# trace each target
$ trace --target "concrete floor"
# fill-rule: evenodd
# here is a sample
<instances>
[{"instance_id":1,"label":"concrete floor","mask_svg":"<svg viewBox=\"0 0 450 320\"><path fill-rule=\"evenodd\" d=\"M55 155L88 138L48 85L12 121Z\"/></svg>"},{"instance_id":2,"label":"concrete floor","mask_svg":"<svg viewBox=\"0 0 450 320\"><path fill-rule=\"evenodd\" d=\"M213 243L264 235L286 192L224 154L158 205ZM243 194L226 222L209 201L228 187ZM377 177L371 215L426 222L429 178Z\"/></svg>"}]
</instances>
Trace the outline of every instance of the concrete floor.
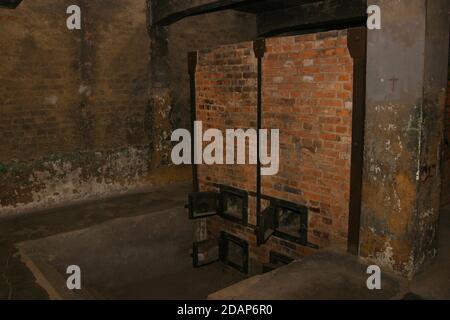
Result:
<instances>
[{"instance_id":1,"label":"concrete floor","mask_svg":"<svg viewBox=\"0 0 450 320\"><path fill-rule=\"evenodd\" d=\"M103 282L92 282L106 270L105 266L101 266L102 259L94 260L96 254L101 257L95 248L112 246L110 258L104 261L113 261L114 254L118 256L126 255L122 261L133 261L133 257L125 248L130 247L134 248L134 258L147 254L142 245L146 234L143 230L153 223L149 213L167 214L172 209L184 206L190 186L177 185L159 189L155 189L115 198L92 202L86 202L8 219L0 221L0 299L49 299L48 293L39 285L29 267L21 260L17 247L17 243L22 243L21 247L29 257L43 248L49 248L43 256L57 269L72 259L86 257L87 268L93 270L96 265L100 271L88 281L93 298L138 299L166 298L179 299L203 299L210 293L242 280L243 276L218 264L202 269L191 269L190 258L185 255L180 263L180 267L155 277L149 276L155 273L145 273L144 264L155 258L150 254L140 267L140 276L131 270L124 272L130 266L125 263L112 269L127 275L126 281L113 281L116 285L102 286L119 275L112 273L103 278ZM295 271L285 278L290 280L280 287L284 280L268 291L268 281L261 282L260 277L250 279L253 287L265 286L255 298L286 298L285 293L290 293L287 297L292 299L327 298L351 298L364 299L379 298L383 299L400 298L399 294L406 290L393 278L388 278L382 295L372 295L365 290L365 295L360 295L353 285L360 286L365 283L361 277L360 266L347 257L326 256L330 253L322 253L315 258L307 261L306 265L312 266L316 273L310 273L309 278L318 275L313 282L304 284L302 292L292 290L292 276L298 280L299 273ZM450 206L442 211L439 247L439 255L435 263L429 267L410 284L408 296L430 299L450 299ZM118 236L123 231L133 227L143 229L138 232L130 232L124 242L120 242ZM280 276L281 269L265 276L274 279ZM341 274L337 275L331 271L337 264ZM58 258L49 258L53 249L58 253ZM243 290L232 293L234 298ZM129 236L134 234L143 236L143 238ZM145 240L146 247L153 242ZM94 234L102 235L95 240ZM186 215L186 225L190 224ZM242 287L242 282L236 285Z\"/></svg>"},{"instance_id":2,"label":"concrete floor","mask_svg":"<svg viewBox=\"0 0 450 320\"><path fill-rule=\"evenodd\" d=\"M145 192L132 194L122 197L82 203L65 207L42 211L27 215L1 220L0 227L0 299L48 299L46 291L36 284L32 273L20 259L15 244L23 241L43 238L62 233L83 229L119 217L128 217L141 215L146 212L146 207L150 205L160 209L169 208L184 200L177 198L175 193L168 197L168 192ZM185 194L187 190L180 193Z\"/></svg>"},{"instance_id":3,"label":"concrete floor","mask_svg":"<svg viewBox=\"0 0 450 320\"><path fill-rule=\"evenodd\" d=\"M205 299L208 294L243 279L239 273L217 265L210 266L204 269L192 269L189 253L193 237L191 225L183 208L186 202L190 185L174 185L163 188L153 189L114 198L87 202L2 220L0 226L0 299L49 299L49 288L41 281L37 284L35 278L36 270L24 263L37 258L33 267L43 262L48 268L43 268L51 281L65 276L63 264L79 264L87 273L83 272L84 283L93 290L87 295L82 294L68 298L90 297L112 299L153 299L158 298L189 299ZM160 262L159 266L164 265L161 261L182 251L184 255L175 263L178 267L154 277L156 261ZM168 225L178 228L178 233L169 234L169 240L166 236L167 232L153 232L149 230L167 229ZM156 243L162 239L168 240L158 250ZM18 244L26 257L21 256L17 248ZM137 257L143 257L141 264L137 263ZM173 246L174 241L184 245ZM150 271L145 268L146 264L150 267ZM159 219L163 214L166 219ZM162 225L159 221L166 221Z\"/></svg>"}]
</instances>

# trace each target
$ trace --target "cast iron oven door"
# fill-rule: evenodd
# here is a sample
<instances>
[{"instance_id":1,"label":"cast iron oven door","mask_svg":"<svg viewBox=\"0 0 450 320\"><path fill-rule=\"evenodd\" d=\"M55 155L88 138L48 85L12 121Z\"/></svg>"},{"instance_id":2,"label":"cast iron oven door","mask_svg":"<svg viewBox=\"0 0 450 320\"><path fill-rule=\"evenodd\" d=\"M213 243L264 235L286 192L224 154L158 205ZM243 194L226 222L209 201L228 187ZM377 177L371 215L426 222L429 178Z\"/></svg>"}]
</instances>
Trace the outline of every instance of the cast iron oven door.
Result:
<instances>
[{"instance_id":1,"label":"cast iron oven door","mask_svg":"<svg viewBox=\"0 0 450 320\"><path fill-rule=\"evenodd\" d=\"M206 266L219 261L219 243L217 239L213 239L211 240L207 240L193 243L193 264L194 268Z\"/></svg>"},{"instance_id":2,"label":"cast iron oven door","mask_svg":"<svg viewBox=\"0 0 450 320\"><path fill-rule=\"evenodd\" d=\"M219 261L247 275L248 271L249 247L248 242L226 232L221 232L220 238L197 242L193 242L193 250L192 255L194 268L197 268L209 265Z\"/></svg>"},{"instance_id":3,"label":"cast iron oven door","mask_svg":"<svg viewBox=\"0 0 450 320\"><path fill-rule=\"evenodd\" d=\"M265 244L274 233L276 226L276 221L275 216L276 208L271 205L263 211L261 215L258 218L257 239L258 245Z\"/></svg>"},{"instance_id":4,"label":"cast iron oven door","mask_svg":"<svg viewBox=\"0 0 450 320\"><path fill-rule=\"evenodd\" d=\"M245 191L229 187L220 187L220 193L214 192L198 192L189 194L189 201L188 206L190 219L198 219L215 215L219 215L223 218L246 226L248 223L248 193Z\"/></svg>"},{"instance_id":5,"label":"cast iron oven door","mask_svg":"<svg viewBox=\"0 0 450 320\"><path fill-rule=\"evenodd\" d=\"M221 232L219 243L219 251L220 259L223 263L236 269L242 273L247 274L248 272L248 267L249 247L248 242L225 232Z\"/></svg>"}]
</instances>

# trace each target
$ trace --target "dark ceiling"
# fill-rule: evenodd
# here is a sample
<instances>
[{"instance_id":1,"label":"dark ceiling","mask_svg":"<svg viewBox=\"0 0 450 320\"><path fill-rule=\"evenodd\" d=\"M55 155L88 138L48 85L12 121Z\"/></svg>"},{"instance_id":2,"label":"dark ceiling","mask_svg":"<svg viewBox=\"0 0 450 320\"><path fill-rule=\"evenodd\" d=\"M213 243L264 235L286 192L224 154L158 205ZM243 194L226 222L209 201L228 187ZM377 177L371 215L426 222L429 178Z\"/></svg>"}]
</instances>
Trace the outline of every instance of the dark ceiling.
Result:
<instances>
[{"instance_id":1,"label":"dark ceiling","mask_svg":"<svg viewBox=\"0 0 450 320\"><path fill-rule=\"evenodd\" d=\"M17 7L22 1L23 0L0 0L0 8L3 7L13 9Z\"/></svg>"}]
</instances>

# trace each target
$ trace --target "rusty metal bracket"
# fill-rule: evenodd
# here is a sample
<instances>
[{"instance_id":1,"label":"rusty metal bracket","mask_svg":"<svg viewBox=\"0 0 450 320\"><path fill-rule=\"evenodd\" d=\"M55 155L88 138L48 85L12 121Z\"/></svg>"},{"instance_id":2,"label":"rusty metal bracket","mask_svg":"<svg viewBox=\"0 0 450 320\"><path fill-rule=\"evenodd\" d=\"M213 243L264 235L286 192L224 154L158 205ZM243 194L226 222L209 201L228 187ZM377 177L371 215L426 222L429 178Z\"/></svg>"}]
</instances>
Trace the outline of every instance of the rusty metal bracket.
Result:
<instances>
[{"instance_id":1,"label":"rusty metal bracket","mask_svg":"<svg viewBox=\"0 0 450 320\"><path fill-rule=\"evenodd\" d=\"M367 45L367 31L366 27L360 27L356 28L352 28L348 29L348 48L351 55L353 59L366 59Z\"/></svg>"},{"instance_id":2,"label":"rusty metal bracket","mask_svg":"<svg viewBox=\"0 0 450 320\"><path fill-rule=\"evenodd\" d=\"M349 218L348 245L348 252L354 255L358 255L359 251L361 216L362 189L364 154L364 142L366 95L366 76L367 54L367 31L366 27L352 28L348 30L348 48L354 61L353 78L353 100L352 123L352 147L350 189Z\"/></svg>"}]
</instances>

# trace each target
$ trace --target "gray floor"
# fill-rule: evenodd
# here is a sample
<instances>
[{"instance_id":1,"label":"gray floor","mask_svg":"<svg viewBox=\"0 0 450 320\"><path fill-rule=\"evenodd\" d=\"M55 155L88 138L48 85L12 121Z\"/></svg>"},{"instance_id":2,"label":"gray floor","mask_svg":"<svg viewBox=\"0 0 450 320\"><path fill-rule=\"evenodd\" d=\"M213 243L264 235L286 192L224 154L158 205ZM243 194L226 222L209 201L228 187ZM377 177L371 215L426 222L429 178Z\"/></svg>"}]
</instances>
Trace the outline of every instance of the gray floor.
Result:
<instances>
[{"instance_id":1,"label":"gray floor","mask_svg":"<svg viewBox=\"0 0 450 320\"><path fill-rule=\"evenodd\" d=\"M99 270L107 270L103 264L109 259L94 259L95 255L102 257L95 249L111 247L111 257L127 254L126 247L133 247L137 257L146 252L142 242L148 247L149 242L143 238L129 238L123 242L117 236L126 225L142 228L151 223L151 217L144 218L150 213L166 214L171 208L184 206L189 187L185 185L175 185L160 189L156 189L115 198L57 208L1 221L0 226L0 299L49 299L47 291L37 284L34 276L30 269L21 259L16 247L18 243L33 243L39 245L51 243L58 248L59 253L66 252L66 256L57 254L62 259L51 258L49 254L43 255L57 269L73 258L84 257L79 253L85 252L89 268L97 266ZM223 268L219 265L212 265L204 269L190 269L190 257L184 255L179 269L175 269L155 277L153 272L140 271L138 275L131 270L125 271L122 281L113 281L110 286L93 285L92 291L96 297L126 299L139 299L170 298L174 299L203 298L209 293L216 291L243 279L241 275L232 270ZM359 294L355 286L361 286L361 267L349 260L341 265L345 269L338 276L331 271L337 257L322 254L306 263L311 272L309 278L315 280L305 284L303 292L292 291L292 283L298 280L299 274L295 272L291 273L291 280L287 282L279 281L275 287L270 288L267 281L262 281L258 278L250 279L259 290L257 298L277 298L288 292L291 298L354 298L358 299L385 298L400 298L396 294L400 289L397 283L389 278L385 285L386 291L380 296ZM440 230L439 255L434 264L430 266L410 284L409 290L411 298L440 299L450 299L450 206L443 210ZM105 241L82 248L76 239L88 240L95 232L102 234ZM111 274L104 278L103 285L118 275ZM112 270L127 270L127 264L117 266ZM150 254L141 266L153 259ZM272 278L281 277L278 270ZM135 233L145 235L144 231ZM90 241L81 241L86 245ZM323 276L314 278L314 274Z\"/></svg>"}]
</instances>

